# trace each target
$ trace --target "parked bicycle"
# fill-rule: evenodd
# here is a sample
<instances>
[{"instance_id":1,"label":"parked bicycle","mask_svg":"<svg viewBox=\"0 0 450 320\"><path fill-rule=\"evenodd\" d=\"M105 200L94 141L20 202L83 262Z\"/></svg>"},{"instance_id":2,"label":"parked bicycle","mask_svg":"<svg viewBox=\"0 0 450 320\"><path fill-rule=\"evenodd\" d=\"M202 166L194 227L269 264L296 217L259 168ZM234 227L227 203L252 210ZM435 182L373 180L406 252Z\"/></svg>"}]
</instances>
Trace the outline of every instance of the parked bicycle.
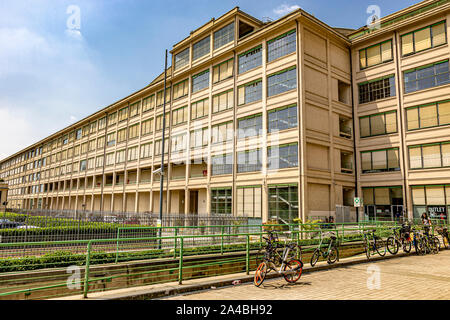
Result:
<instances>
[{"instance_id":1,"label":"parked bicycle","mask_svg":"<svg viewBox=\"0 0 450 320\"><path fill-rule=\"evenodd\" d=\"M338 243L337 239L334 233L332 232L327 232L327 234L330 234L330 241L328 245L329 246L324 246L323 243L325 238L322 236L319 244L312 254L310 262L312 267L316 264L320 257L321 255L324 259L326 258L328 264L332 264L339 260L339 256Z\"/></svg>"},{"instance_id":2,"label":"parked bicycle","mask_svg":"<svg viewBox=\"0 0 450 320\"><path fill-rule=\"evenodd\" d=\"M374 255L376 251L380 256L384 256L386 253L386 247L384 242L380 236L376 235L376 230L374 229L367 232L364 232L364 249L368 260L372 254L373 255Z\"/></svg>"},{"instance_id":3,"label":"parked bicycle","mask_svg":"<svg viewBox=\"0 0 450 320\"><path fill-rule=\"evenodd\" d=\"M415 250L415 252L419 255L423 255L424 253L424 242L422 234L419 232L417 228L412 228L413 236L413 243Z\"/></svg>"},{"instance_id":4,"label":"parked bicycle","mask_svg":"<svg viewBox=\"0 0 450 320\"><path fill-rule=\"evenodd\" d=\"M272 270L282 275L287 282L294 283L299 280L302 274L303 265L302 260L294 259L291 254L297 250L298 246L296 242L287 243L287 237L281 254L279 252L280 245L274 241L276 238L269 230L269 238L263 237L266 242L266 244L263 261L258 266L255 272L254 281L255 286L259 287L264 281L267 274Z\"/></svg>"},{"instance_id":5,"label":"parked bicycle","mask_svg":"<svg viewBox=\"0 0 450 320\"><path fill-rule=\"evenodd\" d=\"M266 242L266 246L259 249L255 257L256 265L258 266L264 261L265 251L273 249L282 252L284 248L284 244L281 243L278 236L276 232L268 230L268 238L262 237ZM296 259L302 261L302 249L297 243L293 242L289 244L291 244L291 248L289 252L289 258ZM290 231L283 233L287 235L292 233ZM287 242L287 237L285 242Z\"/></svg>"},{"instance_id":6,"label":"parked bicycle","mask_svg":"<svg viewBox=\"0 0 450 320\"><path fill-rule=\"evenodd\" d=\"M445 225L444 227L438 228L436 230L437 232L442 238L443 245L445 249L448 249L449 247L449 238L448 229Z\"/></svg>"},{"instance_id":7,"label":"parked bicycle","mask_svg":"<svg viewBox=\"0 0 450 320\"><path fill-rule=\"evenodd\" d=\"M410 235L411 229L410 231L410 226L405 223L403 223L401 227L396 227L392 228L393 232L393 236L388 237L386 241L387 250L392 254L397 254L399 250L400 246L401 246L404 252L408 254L411 250L412 242Z\"/></svg>"}]
</instances>

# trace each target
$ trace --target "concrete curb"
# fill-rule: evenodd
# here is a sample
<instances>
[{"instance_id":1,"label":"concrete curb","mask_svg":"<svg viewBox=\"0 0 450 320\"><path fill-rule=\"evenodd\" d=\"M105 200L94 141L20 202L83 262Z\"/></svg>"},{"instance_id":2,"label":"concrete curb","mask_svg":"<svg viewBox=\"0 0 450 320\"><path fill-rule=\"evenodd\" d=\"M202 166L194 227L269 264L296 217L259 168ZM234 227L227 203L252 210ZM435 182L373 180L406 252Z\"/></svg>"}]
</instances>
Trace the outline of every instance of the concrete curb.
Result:
<instances>
[{"instance_id":1,"label":"concrete curb","mask_svg":"<svg viewBox=\"0 0 450 320\"><path fill-rule=\"evenodd\" d=\"M181 285L177 286L169 285L164 289L159 288L155 289L150 288L146 289L138 290L134 292L127 292L114 293L114 291L106 292L100 296L96 297L87 298L87 300L143 300L154 299L209 289L212 287L218 288L232 285L232 281L239 280L243 283L253 282L253 275L244 275L238 274L231 279L217 279L209 280L205 279L202 283ZM372 262L382 260L393 259L410 255L412 253L398 253L395 255L391 255L388 251L384 257L376 256L377 257L372 257L368 260L364 254L363 258L358 257L354 257L342 259L343 261L331 265L324 261L318 263L315 267L306 266L309 262L305 263L303 270L303 273L308 273L327 270ZM278 273L268 273L265 279L271 279L281 277ZM129 291L133 291L133 288L129 288ZM66 299L70 299L70 297L66 297Z\"/></svg>"}]
</instances>

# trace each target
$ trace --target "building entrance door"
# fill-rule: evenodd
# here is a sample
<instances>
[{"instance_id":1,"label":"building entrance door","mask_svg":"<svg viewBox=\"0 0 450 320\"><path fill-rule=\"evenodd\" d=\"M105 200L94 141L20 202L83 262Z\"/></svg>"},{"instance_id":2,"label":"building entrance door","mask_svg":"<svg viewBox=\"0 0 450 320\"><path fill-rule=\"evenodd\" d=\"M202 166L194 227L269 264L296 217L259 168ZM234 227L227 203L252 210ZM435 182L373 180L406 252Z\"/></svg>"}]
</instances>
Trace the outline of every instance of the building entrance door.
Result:
<instances>
[{"instance_id":1,"label":"building entrance door","mask_svg":"<svg viewBox=\"0 0 450 320\"><path fill-rule=\"evenodd\" d=\"M198 214L198 190L193 190L191 191L190 192L190 206L189 213L192 214Z\"/></svg>"}]
</instances>

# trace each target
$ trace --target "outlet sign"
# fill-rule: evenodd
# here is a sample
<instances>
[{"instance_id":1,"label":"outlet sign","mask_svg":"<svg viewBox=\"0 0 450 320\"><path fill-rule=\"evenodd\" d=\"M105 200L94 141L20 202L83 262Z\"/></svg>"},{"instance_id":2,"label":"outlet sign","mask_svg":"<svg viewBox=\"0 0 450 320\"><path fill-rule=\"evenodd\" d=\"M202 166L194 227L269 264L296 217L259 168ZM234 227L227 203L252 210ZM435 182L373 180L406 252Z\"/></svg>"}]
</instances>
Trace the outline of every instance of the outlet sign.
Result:
<instances>
[{"instance_id":1,"label":"outlet sign","mask_svg":"<svg viewBox=\"0 0 450 320\"><path fill-rule=\"evenodd\" d=\"M433 219L447 219L447 207L444 205L428 205L427 208L428 216Z\"/></svg>"}]
</instances>

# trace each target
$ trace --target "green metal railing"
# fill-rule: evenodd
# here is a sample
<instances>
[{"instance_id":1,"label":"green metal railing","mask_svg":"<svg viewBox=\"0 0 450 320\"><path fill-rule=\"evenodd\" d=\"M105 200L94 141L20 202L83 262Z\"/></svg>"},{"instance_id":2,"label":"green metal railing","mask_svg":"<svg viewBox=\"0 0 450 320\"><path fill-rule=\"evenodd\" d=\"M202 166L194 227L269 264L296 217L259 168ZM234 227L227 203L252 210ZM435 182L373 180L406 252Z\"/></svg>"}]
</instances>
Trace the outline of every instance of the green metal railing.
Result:
<instances>
[{"instance_id":1,"label":"green metal railing","mask_svg":"<svg viewBox=\"0 0 450 320\"><path fill-rule=\"evenodd\" d=\"M340 244L347 243L352 247L354 242L356 247L360 242L364 231L374 229L385 236L391 232L391 228L399 225L395 222L367 222L356 224L335 224L331 226L326 224L313 224L229 226L184 226L159 228L170 235L146 237L130 237L129 230L156 231L157 227L123 227L117 230L117 238L67 241L0 243L0 251L10 250L15 251L30 248L65 249L67 254L45 263L36 255L37 265L30 264L35 260L19 259L18 271L0 273L0 298L16 297L47 298L57 296L80 294L85 297L94 292L148 284L177 281L181 285L184 280L223 274L241 272L248 274L255 266L254 255L263 244L262 237L267 229L284 229L275 231L287 241L295 241L302 246L304 253L311 252L325 236L325 232L335 232ZM64 289L67 285L67 274L63 268L76 263L83 272L78 289ZM205 234L185 234L187 230L202 230ZM47 268L41 275L37 269ZM3 266L1 262L9 259L0 259L0 271ZM157 248L160 240L163 245L161 249ZM37 270L31 274L27 269ZM235 232L229 233L227 228L235 228L230 230Z\"/></svg>"}]
</instances>

